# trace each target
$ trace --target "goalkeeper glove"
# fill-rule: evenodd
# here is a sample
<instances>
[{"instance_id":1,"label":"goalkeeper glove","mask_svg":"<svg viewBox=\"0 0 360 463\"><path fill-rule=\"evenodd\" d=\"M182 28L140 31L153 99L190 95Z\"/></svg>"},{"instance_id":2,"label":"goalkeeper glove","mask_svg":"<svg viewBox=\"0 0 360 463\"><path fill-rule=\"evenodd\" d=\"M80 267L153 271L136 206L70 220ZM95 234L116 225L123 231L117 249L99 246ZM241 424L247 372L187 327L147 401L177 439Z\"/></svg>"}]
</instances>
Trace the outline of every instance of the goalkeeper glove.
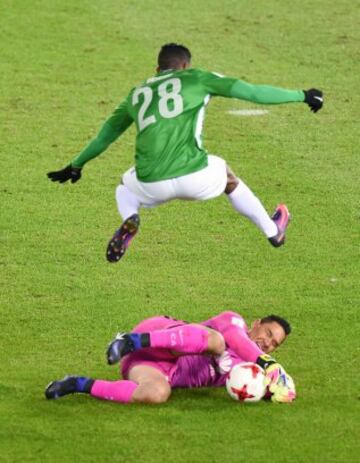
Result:
<instances>
[{"instance_id":1,"label":"goalkeeper glove","mask_svg":"<svg viewBox=\"0 0 360 463\"><path fill-rule=\"evenodd\" d=\"M303 90L305 96L304 101L310 107L311 111L315 113L321 109L323 105L323 92L317 89L312 88L312 89L307 90Z\"/></svg>"},{"instance_id":2,"label":"goalkeeper glove","mask_svg":"<svg viewBox=\"0 0 360 463\"><path fill-rule=\"evenodd\" d=\"M260 365L265 371L265 381L268 391L271 395L271 399L273 402L282 403L292 402L296 397L296 392L294 382L290 376L285 371L281 365L268 355L264 354L264 355L259 356L256 363Z\"/></svg>"},{"instance_id":3,"label":"goalkeeper glove","mask_svg":"<svg viewBox=\"0 0 360 463\"><path fill-rule=\"evenodd\" d=\"M296 397L296 392L294 382L293 380L285 371L279 364L272 364L265 372L266 377L265 382L267 386L268 390L271 394L271 400L276 403L285 403L292 402Z\"/></svg>"},{"instance_id":4,"label":"goalkeeper glove","mask_svg":"<svg viewBox=\"0 0 360 463\"><path fill-rule=\"evenodd\" d=\"M54 182L58 182L63 183L71 179L71 183L76 183L81 177L81 168L74 167L70 164L61 170L47 173L48 178L52 181Z\"/></svg>"}]
</instances>

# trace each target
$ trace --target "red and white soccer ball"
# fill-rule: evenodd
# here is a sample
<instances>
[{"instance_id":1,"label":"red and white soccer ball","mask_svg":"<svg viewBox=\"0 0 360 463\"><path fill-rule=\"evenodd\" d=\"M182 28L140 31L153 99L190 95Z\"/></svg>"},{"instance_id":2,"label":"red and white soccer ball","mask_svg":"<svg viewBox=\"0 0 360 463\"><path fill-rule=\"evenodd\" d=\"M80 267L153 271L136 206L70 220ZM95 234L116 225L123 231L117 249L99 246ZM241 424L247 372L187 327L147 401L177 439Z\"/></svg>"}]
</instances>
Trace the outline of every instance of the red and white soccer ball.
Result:
<instances>
[{"instance_id":1,"label":"red and white soccer ball","mask_svg":"<svg viewBox=\"0 0 360 463\"><path fill-rule=\"evenodd\" d=\"M250 362L236 364L232 369L226 381L226 387L229 394L233 399L244 402L258 402L265 396L266 391L264 370L257 364Z\"/></svg>"}]
</instances>

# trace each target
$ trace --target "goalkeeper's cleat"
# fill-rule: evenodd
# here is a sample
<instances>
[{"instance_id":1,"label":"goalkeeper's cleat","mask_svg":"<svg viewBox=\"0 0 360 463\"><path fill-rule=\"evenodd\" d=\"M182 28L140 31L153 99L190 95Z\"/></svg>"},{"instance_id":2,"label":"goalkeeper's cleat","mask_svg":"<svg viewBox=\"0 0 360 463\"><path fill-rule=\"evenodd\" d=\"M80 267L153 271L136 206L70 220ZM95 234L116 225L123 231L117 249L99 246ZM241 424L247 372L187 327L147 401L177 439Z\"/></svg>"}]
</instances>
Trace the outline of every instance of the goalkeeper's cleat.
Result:
<instances>
[{"instance_id":1,"label":"goalkeeper's cleat","mask_svg":"<svg viewBox=\"0 0 360 463\"><path fill-rule=\"evenodd\" d=\"M47 386L45 390L45 395L47 399L57 399L63 396L77 392L77 377L73 376L65 376L62 380L54 381Z\"/></svg>"},{"instance_id":2,"label":"goalkeeper's cleat","mask_svg":"<svg viewBox=\"0 0 360 463\"><path fill-rule=\"evenodd\" d=\"M140 219L138 214L134 214L126 219L121 226L115 233L108 245L106 255L107 260L112 263L116 263L121 259L133 238L134 238L138 230L140 223Z\"/></svg>"},{"instance_id":3,"label":"goalkeeper's cleat","mask_svg":"<svg viewBox=\"0 0 360 463\"><path fill-rule=\"evenodd\" d=\"M150 337L149 333L118 333L115 339L109 344L106 354L108 364L112 365L119 362L121 358L130 353L135 351L146 347L150 347Z\"/></svg>"},{"instance_id":4,"label":"goalkeeper's cleat","mask_svg":"<svg viewBox=\"0 0 360 463\"><path fill-rule=\"evenodd\" d=\"M53 381L46 387L45 391L45 395L47 399L56 399L65 395L76 393L90 393L92 387L94 383L94 380L90 378L81 376L66 376L61 380Z\"/></svg>"},{"instance_id":5,"label":"goalkeeper's cleat","mask_svg":"<svg viewBox=\"0 0 360 463\"><path fill-rule=\"evenodd\" d=\"M271 218L277 226L278 232L276 236L268 238L269 242L275 247L279 247L285 243L285 234L288 224L290 220L290 214L285 204L279 204L276 209L272 217Z\"/></svg>"}]
</instances>

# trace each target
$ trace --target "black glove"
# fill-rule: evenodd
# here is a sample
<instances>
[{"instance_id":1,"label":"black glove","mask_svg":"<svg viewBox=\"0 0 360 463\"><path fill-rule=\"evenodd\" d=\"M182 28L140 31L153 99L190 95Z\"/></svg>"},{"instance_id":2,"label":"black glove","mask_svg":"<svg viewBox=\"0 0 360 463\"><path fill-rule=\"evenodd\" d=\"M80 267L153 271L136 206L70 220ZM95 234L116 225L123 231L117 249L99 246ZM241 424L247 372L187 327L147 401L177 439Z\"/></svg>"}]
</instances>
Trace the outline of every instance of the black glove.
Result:
<instances>
[{"instance_id":1,"label":"black glove","mask_svg":"<svg viewBox=\"0 0 360 463\"><path fill-rule=\"evenodd\" d=\"M272 365L277 364L276 360L269 355L267 354L261 354L257 359L255 363L265 370Z\"/></svg>"},{"instance_id":2,"label":"black glove","mask_svg":"<svg viewBox=\"0 0 360 463\"><path fill-rule=\"evenodd\" d=\"M61 170L47 173L48 178L52 181L54 182L59 181L57 182L63 183L71 179L71 183L76 183L81 177L81 168L72 167L70 163L68 166Z\"/></svg>"},{"instance_id":3,"label":"black glove","mask_svg":"<svg viewBox=\"0 0 360 463\"><path fill-rule=\"evenodd\" d=\"M315 113L321 109L323 105L323 92L317 89L312 88L312 89L307 90L303 90L305 97L304 102L307 103L311 110Z\"/></svg>"}]
</instances>

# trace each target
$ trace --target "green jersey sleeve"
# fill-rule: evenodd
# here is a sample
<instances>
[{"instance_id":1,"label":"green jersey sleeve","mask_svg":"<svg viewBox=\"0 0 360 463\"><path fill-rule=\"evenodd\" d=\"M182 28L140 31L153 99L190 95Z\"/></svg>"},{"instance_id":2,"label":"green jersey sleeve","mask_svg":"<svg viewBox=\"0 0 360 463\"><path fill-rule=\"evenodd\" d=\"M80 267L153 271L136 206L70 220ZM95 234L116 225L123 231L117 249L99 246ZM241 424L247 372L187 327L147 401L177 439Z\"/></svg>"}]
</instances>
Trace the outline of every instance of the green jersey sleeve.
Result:
<instances>
[{"instance_id":1,"label":"green jersey sleeve","mask_svg":"<svg viewBox=\"0 0 360 463\"><path fill-rule=\"evenodd\" d=\"M265 85L259 85L251 84L243 80L226 77L216 73L202 72L201 79L203 84L210 95L215 96L220 96L239 99L261 104L279 104L293 102L303 102L305 96L303 90L291 90Z\"/></svg>"},{"instance_id":2,"label":"green jersey sleeve","mask_svg":"<svg viewBox=\"0 0 360 463\"><path fill-rule=\"evenodd\" d=\"M106 121L95 138L82 150L80 154L71 161L71 165L74 167L82 168L87 162L96 157L106 150L109 146L113 142L132 124L133 120L128 110L128 103L126 99L118 106L110 117Z\"/></svg>"},{"instance_id":3,"label":"green jersey sleeve","mask_svg":"<svg viewBox=\"0 0 360 463\"><path fill-rule=\"evenodd\" d=\"M200 79L207 93L211 95L211 96L215 96L232 97L231 93L231 89L238 79L223 76L223 75L216 73L204 71L200 71Z\"/></svg>"},{"instance_id":4,"label":"green jersey sleeve","mask_svg":"<svg viewBox=\"0 0 360 463\"><path fill-rule=\"evenodd\" d=\"M291 90L265 85L254 85L238 79L233 85L230 91L230 95L231 97L261 104L279 104L295 102L304 102L305 96L303 90Z\"/></svg>"}]
</instances>

